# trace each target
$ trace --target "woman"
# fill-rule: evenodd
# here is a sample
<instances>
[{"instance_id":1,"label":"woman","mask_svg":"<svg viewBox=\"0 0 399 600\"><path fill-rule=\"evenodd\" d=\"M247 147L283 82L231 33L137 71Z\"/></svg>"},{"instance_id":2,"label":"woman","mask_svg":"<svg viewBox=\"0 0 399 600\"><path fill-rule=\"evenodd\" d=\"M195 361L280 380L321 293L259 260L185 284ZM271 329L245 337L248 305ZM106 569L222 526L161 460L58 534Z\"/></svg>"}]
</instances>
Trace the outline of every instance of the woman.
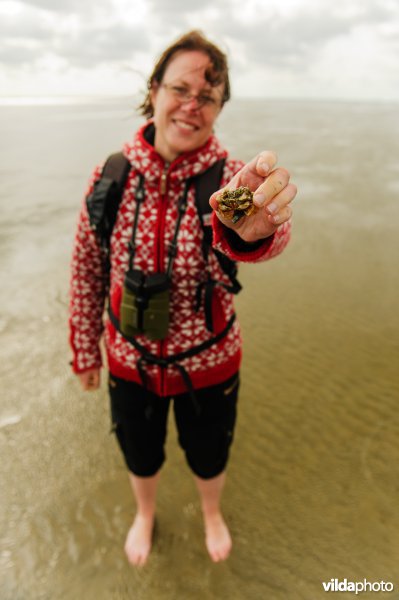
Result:
<instances>
[{"instance_id":1,"label":"woman","mask_svg":"<svg viewBox=\"0 0 399 600\"><path fill-rule=\"evenodd\" d=\"M226 560L232 545L230 534L221 512L220 501L235 421L241 346L239 326L234 317L231 277L215 249L234 260L253 262L269 259L281 252L289 238L290 203L297 193L285 169L275 167L277 158L273 152L263 151L247 165L229 158L213 133L214 123L230 93L226 56L198 32L194 31L185 35L164 52L149 79L147 98L141 108L147 120L123 151L130 168L110 241L109 317L105 326L112 417L118 441L128 468L138 512L126 538L125 551L131 564L143 565L149 556L154 521L156 490L163 461L168 409L173 404L179 440L198 487L204 519L207 549L213 561ZM74 353L73 368L85 390L94 390L99 387L102 362L99 347L103 328L102 319L107 288L99 238L91 226L85 202L80 215L73 256L70 312L71 344ZM204 246L205 226L199 213L195 177L209 180L208 172L217 163L223 166L221 182L211 190L248 186L253 192L257 211L235 223L212 210L213 249ZM168 320L166 334L155 336L143 324L155 298L160 299ZM133 279L138 277L144 287L155 274L168 284L141 305ZM145 307L140 329L129 329L129 319L136 318L139 305ZM94 172L89 194L101 175L101 168ZM211 208L217 208L216 192L210 199Z\"/></svg>"}]
</instances>

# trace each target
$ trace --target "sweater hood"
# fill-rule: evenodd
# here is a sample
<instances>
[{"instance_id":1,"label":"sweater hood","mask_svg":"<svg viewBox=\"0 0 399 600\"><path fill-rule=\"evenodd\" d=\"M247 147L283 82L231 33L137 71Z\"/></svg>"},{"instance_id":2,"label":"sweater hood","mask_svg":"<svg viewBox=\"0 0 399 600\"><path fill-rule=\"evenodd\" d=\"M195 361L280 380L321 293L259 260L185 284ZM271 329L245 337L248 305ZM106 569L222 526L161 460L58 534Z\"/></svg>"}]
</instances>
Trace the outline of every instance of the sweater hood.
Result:
<instances>
[{"instance_id":1,"label":"sweater hood","mask_svg":"<svg viewBox=\"0 0 399 600\"><path fill-rule=\"evenodd\" d=\"M123 152L130 162L135 170L144 174L148 183L158 187L162 175L167 167L169 180L172 184L181 182L206 170L217 161L227 157L227 152L222 146L215 135L211 135L205 144L201 147L189 152L180 155L168 165L168 164L156 151L150 140L153 139L155 128L152 118L144 124L137 132L132 142L124 144Z\"/></svg>"}]
</instances>

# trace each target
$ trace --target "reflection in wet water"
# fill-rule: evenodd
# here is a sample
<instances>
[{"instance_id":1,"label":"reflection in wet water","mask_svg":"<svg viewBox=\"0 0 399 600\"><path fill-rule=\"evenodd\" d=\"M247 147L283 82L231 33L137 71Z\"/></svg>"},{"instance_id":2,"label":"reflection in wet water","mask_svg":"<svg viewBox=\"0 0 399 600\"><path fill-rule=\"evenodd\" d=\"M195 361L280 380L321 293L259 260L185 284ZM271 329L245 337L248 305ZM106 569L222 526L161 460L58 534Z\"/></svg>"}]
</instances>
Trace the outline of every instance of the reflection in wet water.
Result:
<instances>
[{"instance_id":1,"label":"reflection in wet water","mask_svg":"<svg viewBox=\"0 0 399 600\"><path fill-rule=\"evenodd\" d=\"M89 120L85 131L78 107L18 109L21 130L35 129L52 109L60 127L47 136L67 136L58 156L52 156L52 176L33 159L19 185L1 196L7 225L2 265L4 273L1 360L3 388L0 428L3 482L1 498L2 544L0 559L2 600L71 599L232 599L324 599L322 582L335 578L357 581L392 581L396 589L389 598L398 597L399 531L398 505L399 423L398 332L397 205L398 164L387 164L382 181L374 175L387 157L397 155L398 137L396 111L388 106L286 103L253 103L249 116L240 102L227 108L219 129L228 146L247 159L265 144L259 133L250 139L247 132L268 131L267 146L278 149L281 163L290 166L299 190L292 243L283 256L269 263L242 267L240 278L245 288L237 300L245 346L239 419L223 505L235 542L233 554L225 564L211 565L204 547L200 509L195 488L176 442L175 426L170 422L166 464L160 485L158 519L153 552L147 568L135 571L126 564L122 549L126 532L134 513L126 471L110 430L106 389L91 395L81 393L69 371L65 321L69 252L78 200L93 161L93 147L107 155L136 125L123 120L127 109L120 107L121 121L115 122L115 107ZM16 168L10 152L1 163L9 172ZM10 210L10 192L23 220ZM36 190L37 198L24 194L27 188ZM54 186L57 179L57 207L55 211Z\"/></svg>"}]
</instances>

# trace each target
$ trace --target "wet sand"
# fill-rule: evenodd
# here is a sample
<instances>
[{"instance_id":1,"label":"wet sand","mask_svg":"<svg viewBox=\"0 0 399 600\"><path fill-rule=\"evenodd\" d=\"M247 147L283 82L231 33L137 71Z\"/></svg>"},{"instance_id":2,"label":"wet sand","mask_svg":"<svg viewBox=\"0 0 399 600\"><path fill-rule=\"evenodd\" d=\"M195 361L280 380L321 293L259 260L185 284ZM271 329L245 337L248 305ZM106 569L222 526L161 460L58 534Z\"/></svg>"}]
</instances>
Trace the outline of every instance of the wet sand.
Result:
<instances>
[{"instance_id":1,"label":"wet sand","mask_svg":"<svg viewBox=\"0 0 399 600\"><path fill-rule=\"evenodd\" d=\"M0 365L3 386L0 428L2 464L0 586L2 600L121 599L229 599L316 600L326 597L321 583L332 578L392 582L396 588L388 597L399 598L399 466L399 387L398 238L399 188L397 107L386 105L275 103L232 104L218 129L232 153L247 159L264 146L278 149L281 164L288 165L299 188L291 243L283 255L267 263L240 267L240 279L245 289L236 300L244 338L244 360L238 422L223 505L234 539L234 550L227 563L213 565L206 555L197 493L176 441L175 425L170 421L166 463L160 488L157 530L152 555L144 570L133 570L124 559L123 544L134 510L125 469L110 429L106 388L92 394L81 393L68 367L66 312L70 244L80 197L97 152L105 155L127 136L136 121L125 119L126 107L104 107L91 122L85 109L48 109L29 114L13 109L25 136L49 122L41 150L48 157L45 165L28 137L29 158L18 179L18 155L2 149L4 187L1 196L4 219L1 261L3 274ZM57 145L56 156L51 151L51 142ZM14 218L17 208L24 219Z\"/></svg>"}]
</instances>

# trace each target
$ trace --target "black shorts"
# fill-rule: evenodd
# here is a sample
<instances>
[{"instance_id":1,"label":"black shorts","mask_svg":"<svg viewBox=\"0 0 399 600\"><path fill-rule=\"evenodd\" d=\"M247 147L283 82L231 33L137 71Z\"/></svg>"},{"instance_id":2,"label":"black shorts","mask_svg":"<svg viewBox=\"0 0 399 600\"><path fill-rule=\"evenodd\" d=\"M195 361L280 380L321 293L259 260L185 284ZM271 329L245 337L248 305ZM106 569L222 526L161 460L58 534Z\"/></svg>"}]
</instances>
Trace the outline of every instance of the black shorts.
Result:
<instances>
[{"instance_id":1,"label":"black shorts","mask_svg":"<svg viewBox=\"0 0 399 600\"><path fill-rule=\"evenodd\" d=\"M228 460L229 449L232 442L236 417L236 408L239 385L239 373L222 383L195 391L195 395L201 411L197 412L189 393L180 394L170 397L160 397L146 390L139 384L121 379L110 375L109 384L112 423L127 466L131 472L138 476L152 476L159 470L165 459L165 446L169 405L172 400L179 442L184 451L189 466L196 475L204 479L215 477L224 470ZM147 414L150 405L152 414Z\"/></svg>"}]
</instances>

